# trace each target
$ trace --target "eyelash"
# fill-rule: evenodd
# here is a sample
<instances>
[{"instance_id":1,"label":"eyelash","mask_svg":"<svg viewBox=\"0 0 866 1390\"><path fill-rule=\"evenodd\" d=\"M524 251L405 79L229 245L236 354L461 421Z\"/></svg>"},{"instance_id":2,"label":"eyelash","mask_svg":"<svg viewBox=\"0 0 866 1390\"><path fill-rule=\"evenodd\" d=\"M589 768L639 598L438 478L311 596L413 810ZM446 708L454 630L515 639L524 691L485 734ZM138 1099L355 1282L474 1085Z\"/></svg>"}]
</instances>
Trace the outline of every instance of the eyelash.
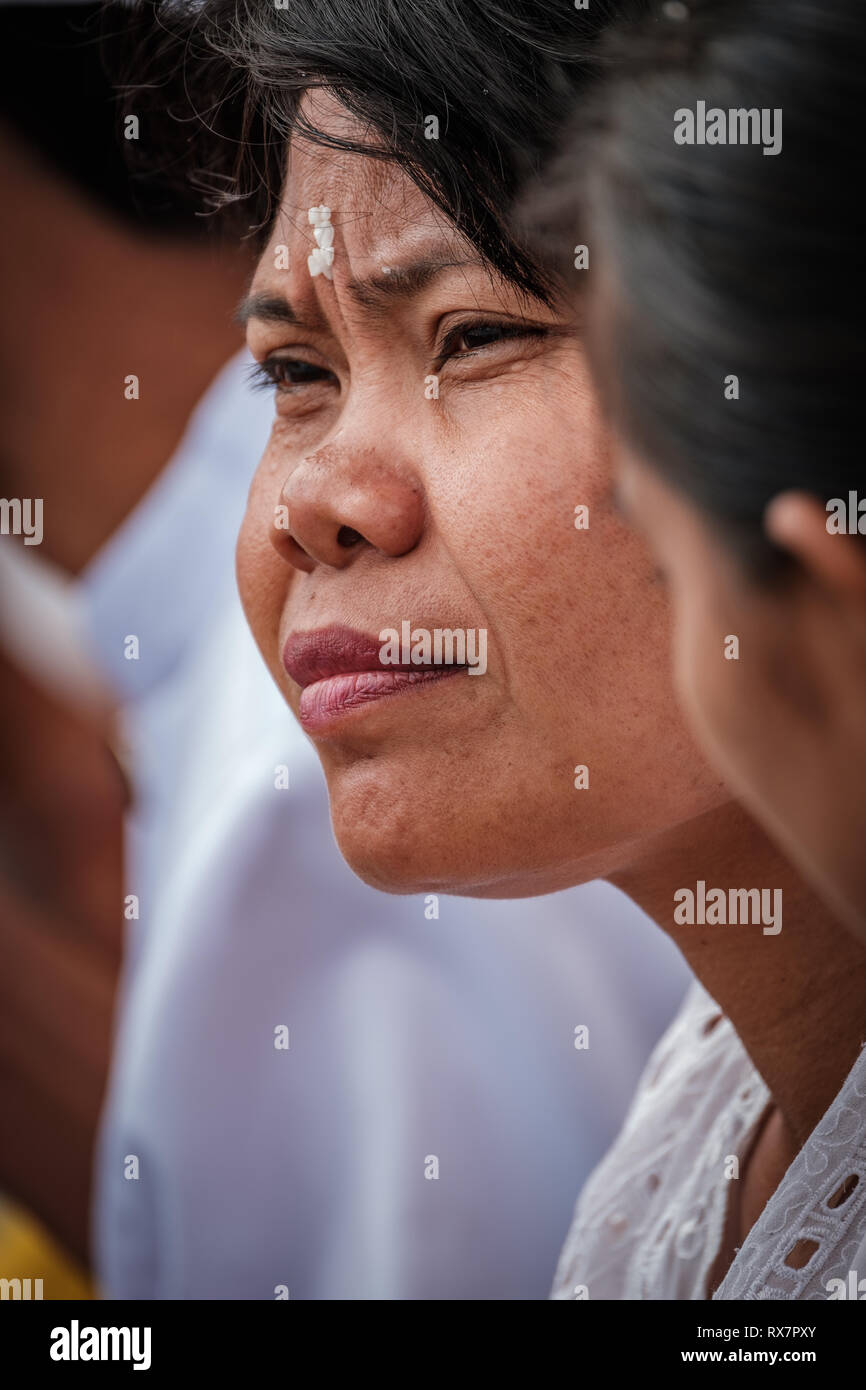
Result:
<instances>
[{"instance_id":1,"label":"eyelash","mask_svg":"<svg viewBox=\"0 0 866 1390\"><path fill-rule=\"evenodd\" d=\"M542 338L550 332L545 326L526 323L514 323L490 320L470 320L453 326L448 332L434 361L435 368L438 372L451 355L463 358L476 355L507 340L526 338ZM332 375L327 369L301 359L273 357L252 365L249 376L253 389L274 389L288 391L296 390ZM467 335L484 329L499 330L502 336L490 343L455 354L455 349L461 338ZM306 368L319 375L309 377L307 382L292 382L284 380L282 373L288 369L296 370Z\"/></svg>"},{"instance_id":2,"label":"eyelash","mask_svg":"<svg viewBox=\"0 0 866 1390\"><path fill-rule=\"evenodd\" d=\"M331 375L327 369L301 359L279 358L268 358L251 366L249 372L249 382L254 390L274 389L288 391L300 389L304 384L310 384L321 380L320 376L310 377L307 383L287 381L283 379L282 372L289 369L307 368L316 373Z\"/></svg>"},{"instance_id":3,"label":"eyelash","mask_svg":"<svg viewBox=\"0 0 866 1390\"><path fill-rule=\"evenodd\" d=\"M453 353L454 349L461 338L472 332L487 329L500 330L502 335L499 339L489 344L462 352L456 355L463 358L485 351L485 347L496 347L498 342L524 338L540 338L546 336L549 330L545 327L524 322L515 322L491 320L468 320L453 326L446 335L440 352L437 356L434 364L438 370Z\"/></svg>"}]
</instances>

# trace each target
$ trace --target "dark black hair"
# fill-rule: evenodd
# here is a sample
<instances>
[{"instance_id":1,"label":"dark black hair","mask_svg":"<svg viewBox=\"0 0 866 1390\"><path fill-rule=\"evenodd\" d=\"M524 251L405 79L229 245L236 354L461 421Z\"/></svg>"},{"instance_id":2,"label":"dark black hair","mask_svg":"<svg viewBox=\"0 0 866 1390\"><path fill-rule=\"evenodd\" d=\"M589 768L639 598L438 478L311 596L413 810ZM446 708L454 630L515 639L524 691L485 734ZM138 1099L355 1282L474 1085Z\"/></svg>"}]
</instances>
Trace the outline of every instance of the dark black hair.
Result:
<instances>
[{"instance_id":1,"label":"dark black hair","mask_svg":"<svg viewBox=\"0 0 866 1390\"><path fill-rule=\"evenodd\" d=\"M591 346L603 395L624 436L640 454L711 516L747 559L773 573L775 552L762 538L762 515L770 498L787 488L843 499L864 480L862 410L866 363L866 202L862 193L866 11L862 0L692 0L659 8L653 18L609 34L606 73L535 200L534 221L540 239L590 246L589 278L600 329ZM696 109L700 100L709 108L782 109L782 151L764 156L761 145L675 143L675 112ZM725 399L725 378L738 377L739 399Z\"/></svg>"},{"instance_id":2,"label":"dark black hair","mask_svg":"<svg viewBox=\"0 0 866 1390\"><path fill-rule=\"evenodd\" d=\"M287 140L297 130L321 144L395 161L471 240L494 267L527 292L547 297L551 286L544 271L515 240L507 222L507 210L522 180L551 153L564 118L595 69L599 33L623 8L623 0L593 0L586 11L565 0L287 0L282 9L272 0L146 0L161 27L161 39L132 53L125 98L128 108L176 118L174 132L162 125L160 142L141 142L139 153L150 154L152 173L188 184L193 178L208 205L232 214L245 232L265 232L277 211L285 170ZM300 97L311 88L327 88L372 132L369 143L338 140L310 127L299 114ZM438 117L439 139L426 138L425 117Z\"/></svg>"},{"instance_id":3,"label":"dark black hair","mask_svg":"<svg viewBox=\"0 0 866 1390\"><path fill-rule=\"evenodd\" d=\"M0 122L43 163L96 206L138 232L177 237L204 233L205 225L188 200L180 200L154 181L132 178L124 149L123 112L110 73L130 44L146 35L145 18L120 5L98 3L66 4L0 5Z\"/></svg>"}]
</instances>

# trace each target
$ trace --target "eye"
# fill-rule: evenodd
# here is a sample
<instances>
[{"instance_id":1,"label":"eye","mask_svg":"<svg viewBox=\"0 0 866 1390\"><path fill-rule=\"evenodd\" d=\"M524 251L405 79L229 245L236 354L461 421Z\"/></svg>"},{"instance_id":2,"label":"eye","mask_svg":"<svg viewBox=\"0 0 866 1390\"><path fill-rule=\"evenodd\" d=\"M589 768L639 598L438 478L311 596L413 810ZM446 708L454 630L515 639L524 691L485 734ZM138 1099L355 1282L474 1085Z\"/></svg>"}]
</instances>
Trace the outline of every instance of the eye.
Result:
<instances>
[{"instance_id":1,"label":"eye","mask_svg":"<svg viewBox=\"0 0 866 1390\"><path fill-rule=\"evenodd\" d=\"M333 373L326 369L308 361L300 359L272 357L254 365L250 372L250 381L256 389L276 388L277 392L293 392L312 384L337 381Z\"/></svg>"},{"instance_id":2,"label":"eye","mask_svg":"<svg viewBox=\"0 0 866 1390\"><path fill-rule=\"evenodd\" d=\"M437 366L441 365L450 357L466 357L508 341L531 338L539 339L547 335L549 330L543 325L517 321L480 321L474 320L454 325L445 335L437 359Z\"/></svg>"},{"instance_id":3,"label":"eye","mask_svg":"<svg viewBox=\"0 0 866 1390\"><path fill-rule=\"evenodd\" d=\"M459 344L463 350L472 351L508 337L513 337L514 333L503 324L481 324L469 326L460 331Z\"/></svg>"}]
</instances>

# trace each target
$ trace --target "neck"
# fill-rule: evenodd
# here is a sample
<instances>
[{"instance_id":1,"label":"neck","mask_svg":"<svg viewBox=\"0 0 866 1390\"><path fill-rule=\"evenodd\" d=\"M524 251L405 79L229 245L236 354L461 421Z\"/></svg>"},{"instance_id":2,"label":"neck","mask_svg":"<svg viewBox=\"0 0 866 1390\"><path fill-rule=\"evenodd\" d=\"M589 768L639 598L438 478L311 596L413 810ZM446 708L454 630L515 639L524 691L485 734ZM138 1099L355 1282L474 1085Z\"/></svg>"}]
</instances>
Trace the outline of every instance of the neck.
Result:
<instances>
[{"instance_id":1,"label":"neck","mask_svg":"<svg viewBox=\"0 0 866 1390\"><path fill-rule=\"evenodd\" d=\"M611 879L643 908L675 942L702 984L731 1021L751 1059L767 1085L790 1136L793 1153L803 1145L837 1093L866 1039L866 951L841 927L749 817L736 803L729 803L689 824L686 841L681 827L634 864ZM674 894L685 887L694 890L701 879L707 890L732 887L782 889L782 928L777 935L764 935L761 924L676 924Z\"/></svg>"},{"instance_id":2,"label":"neck","mask_svg":"<svg viewBox=\"0 0 866 1390\"><path fill-rule=\"evenodd\" d=\"M75 192L4 137L0 141L0 178L9 191L0 228L5 250L1 280L7 328L0 342L0 407L5 425L0 453L0 491L5 497L44 498L44 553L73 574L83 567L138 501L177 447L191 411L222 364L242 345L231 315L249 272L246 257L193 240L149 239L85 203ZM127 399L126 377L138 378L138 399Z\"/></svg>"}]
</instances>

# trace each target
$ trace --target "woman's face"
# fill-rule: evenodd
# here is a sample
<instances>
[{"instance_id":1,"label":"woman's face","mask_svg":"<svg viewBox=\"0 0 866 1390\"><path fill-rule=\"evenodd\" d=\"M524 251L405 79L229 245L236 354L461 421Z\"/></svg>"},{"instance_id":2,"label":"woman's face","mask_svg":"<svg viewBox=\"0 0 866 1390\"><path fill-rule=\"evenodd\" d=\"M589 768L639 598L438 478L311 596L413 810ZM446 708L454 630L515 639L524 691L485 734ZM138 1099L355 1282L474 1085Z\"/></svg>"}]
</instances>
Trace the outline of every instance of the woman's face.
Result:
<instances>
[{"instance_id":1,"label":"woman's face","mask_svg":"<svg viewBox=\"0 0 866 1390\"><path fill-rule=\"evenodd\" d=\"M817 499L781 497L797 531L785 536L771 520L768 524L777 542L794 541L801 562L774 585L755 583L710 520L625 443L614 445L619 494L624 511L646 538L662 569L674 613L673 667L677 693L704 751L739 797L862 940L866 938L866 861L863 854L866 818L862 792L866 747L861 694L866 686L866 565L857 540L826 534L826 511ZM822 575L809 565L810 552L819 557ZM835 547L851 548L845 559ZM856 576L848 583L845 566Z\"/></svg>"},{"instance_id":2,"label":"woman's face","mask_svg":"<svg viewBox=\"0 0 866 1390\"><path fill-rule=\"evenodd\" d=\"M667 677L667 612L642 543L623 526L608 500L608 445L574 323L497 278L453 227L396 167L294 141L280 216L256 273L247 308L251 351L277 383L273 431L254 480L238 548L239 583L247 618L272 674L317 747L327 776L336 838L354 871L380 889L516 896L554 890L625 865L650 837L718 805L727 795L697 753L678 716ZM477 670L415 666L416 677L379 665L380 633L463 630ZM307 210L325 204L334 227L332 280L307 269L315 241ZM348 119L331 99L320 95L312 102L317 123L346 135Z\"/></svg>"}]
</instances>

